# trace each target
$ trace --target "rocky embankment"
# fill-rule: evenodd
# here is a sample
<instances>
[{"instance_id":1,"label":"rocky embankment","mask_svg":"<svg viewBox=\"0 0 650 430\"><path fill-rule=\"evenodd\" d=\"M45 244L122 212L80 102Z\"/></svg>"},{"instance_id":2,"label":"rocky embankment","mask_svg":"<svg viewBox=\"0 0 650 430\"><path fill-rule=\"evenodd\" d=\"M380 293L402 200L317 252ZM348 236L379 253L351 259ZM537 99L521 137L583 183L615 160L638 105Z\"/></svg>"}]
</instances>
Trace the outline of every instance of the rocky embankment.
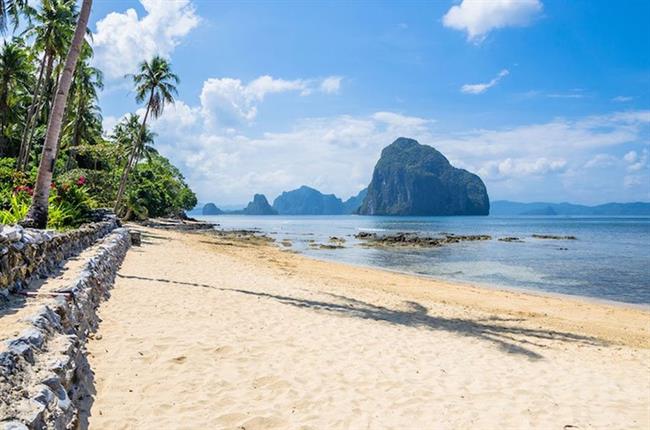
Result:
<instances>
[{"instance_id":1,"label":"rocky embankment","mask_svg":"<svg viewBox=\"0 0 650 430\"><path fill-rule=\"evenodd\" d=\"M115 216L83 227L63 234L3 226L0 243L2 262L2 278L0 312L0 333L2 337L0 347L0 428L17 430L28 429L62 429L83 428L82 418L84 407L93 393L93 376L86 359L85 342L97 327L98 321L95 311L102 299L106 297L130 243L129 231L119 227ZM59 270L62 264L69 264L68 272ZM68 258L79 254L80 263Z\"/></svg>"}]
</instances>

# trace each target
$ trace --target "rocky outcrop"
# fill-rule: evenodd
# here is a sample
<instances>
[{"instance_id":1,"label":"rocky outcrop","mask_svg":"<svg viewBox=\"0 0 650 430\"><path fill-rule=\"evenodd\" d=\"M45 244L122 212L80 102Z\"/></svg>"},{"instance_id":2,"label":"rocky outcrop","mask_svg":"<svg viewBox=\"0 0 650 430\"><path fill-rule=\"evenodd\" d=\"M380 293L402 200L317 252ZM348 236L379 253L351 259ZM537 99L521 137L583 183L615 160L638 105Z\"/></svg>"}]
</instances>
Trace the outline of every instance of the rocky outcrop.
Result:
<instances>
[{"instance_id":1,"label":"rocky outcrop","mask_svg":"<svg viewBox=\"0 0 650 430\"><path fill-rule=\"evenodd\" d=\"M281 215L339 215L344 213L343 204L341 199L332 194L323 194L319 191L313 188L305 186L299 188L291 191L284 192L273 201L273 208Z\"/></svg>"},{"instance_id":2,"label":"rocky outcrop","mask_svg":"<svg viewBox=\"0 0 650 430\"><path fill-rule=\"evenodd\" d=\"M378 235L377 233L361 232L355 235L355 238L362 240L365 246L386 247L440 247L446 245L468 241L483 241L493 239L488 235L457 235L448 233L440 236L423 236L413 233L400 232L393 234Z\"/></svg>"},{"instance_id":3,"label":"rocky outcrop","mask_svg":"<svg viewBox=\"0 0 650 430\"><path fill-rule=\"evenodd\" d=\"M419 144L415 139L399 138L381 152L381 156L375 167L367 195L359 210L359 214L372 215L404 215L435 216L464 215L489 215L489 198L483 181L476 175L464 170L453 167L443 155L432 147Z\"/></svg>"},{"instance_id":4,"label":"rocky outcrop","mask_svg":"<svg viewBox=\"0 0 650 430\"><path fill-rule=\"evenodd\" d=\"M202 215L219 215L223 213L214 203L208 203L203 206L202 211Z\"/></svg>"},{"instance_id":5,"label":"rocky outcrop","mask_svg":"<svg viewBox=\"0 0 650 430\"><path fill-rule=\"evenodd\" d=\"M92 257L86 262L76 279L55 294L41 299L34 305L35 313L27 321L29 326L16 337L6 341L0 351L0 427L7 429L60 429L85 428L83 418L93 393L92 372L88 365L84 348L87 337L97 328L98 320L95 312L101 300L105 298L129 246L129 232L120 227L104 238Z\"/></svg>"},{"instance_id":6,"label":"rocky outcrop","mask_svg":"<svg viewBox=\"0 0 650 430\"><path fill-rule=\"evenodd\" d=\"M247 215L277 215L277 211L272 208L263 194L255 194L253 200L248 203L247 207L240 211L235 211L231 213Z\"/></svg>"}]
</instances>

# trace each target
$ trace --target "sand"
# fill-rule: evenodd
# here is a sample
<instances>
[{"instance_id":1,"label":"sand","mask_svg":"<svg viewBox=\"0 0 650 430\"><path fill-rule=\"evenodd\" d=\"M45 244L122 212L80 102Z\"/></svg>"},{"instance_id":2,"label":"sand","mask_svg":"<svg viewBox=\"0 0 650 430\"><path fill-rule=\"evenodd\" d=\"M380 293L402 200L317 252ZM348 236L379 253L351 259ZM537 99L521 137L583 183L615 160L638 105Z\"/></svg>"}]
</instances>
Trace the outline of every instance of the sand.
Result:
<instances>
[{"instance_id":1,"label":"sand","mask_svg":"<svg viewBox=\"0 0 650 430\"><path fill-rule=\"evenodd\" d=\"M143 246L129 251L109 300L100 305L101 328L88 344L89 362L95 374L95 394L87 422L92 429L519 429L637 429L650 428L650 311L585 301L450 284L412 276L309 259L261 241L243 241L200 234L144 229Z\"/></svg>"}]
</instances>

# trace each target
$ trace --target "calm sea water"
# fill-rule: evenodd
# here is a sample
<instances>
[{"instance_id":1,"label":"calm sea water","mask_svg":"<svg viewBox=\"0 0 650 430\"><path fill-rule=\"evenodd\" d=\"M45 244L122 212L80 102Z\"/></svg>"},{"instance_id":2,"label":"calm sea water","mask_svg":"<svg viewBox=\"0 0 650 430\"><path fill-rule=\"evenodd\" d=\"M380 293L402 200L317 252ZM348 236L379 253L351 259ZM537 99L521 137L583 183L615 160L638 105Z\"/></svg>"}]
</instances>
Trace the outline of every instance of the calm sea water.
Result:
<instances>
[{"instance_id":1,"label":"calm sea water","mask_svg":"<svg viewBox=\"0 0 650 430\"><path fill-rule=\"evenodd\" d=\"M204 220L220 224L221 229L255 229L279 240L288 239L293 242L293 248L313 257L425 275L441 279L460 281L489 286L530 289L640 304L650 304L650 217L376 217L354 216L239 216L200 216ZM361 247L353 235L361 231L385 233L398 232L413 232L431 235L442 233L467 234L490 234L494 240L477 242L468 242L430 249L377 249ZM344 237L347 241L344 249L328 250L309 248L309 242L327 243L330 236ZM578 240L544 240L531 238L531 234L575 235ZM496 238L514 235L523 239L523 243L500 242Z\"/></svg>"}]
</instances>

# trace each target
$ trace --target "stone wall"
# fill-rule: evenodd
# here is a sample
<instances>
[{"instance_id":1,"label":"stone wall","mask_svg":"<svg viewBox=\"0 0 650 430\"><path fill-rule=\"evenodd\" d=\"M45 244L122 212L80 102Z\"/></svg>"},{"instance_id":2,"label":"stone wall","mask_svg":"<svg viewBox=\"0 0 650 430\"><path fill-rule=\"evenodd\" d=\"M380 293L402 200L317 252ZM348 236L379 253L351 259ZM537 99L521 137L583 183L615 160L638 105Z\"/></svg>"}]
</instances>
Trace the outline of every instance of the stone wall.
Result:
<instances>
[{"instance_id":1,"label":"stone wall","mask_svg":"<svg viewBox=\"0 0 650 430\"><path fill-rule=\"evenodd\" d=\"M64 260L80 252L119 226L119 220L113 215L105 215L102 221L86 224L77 229L66 232L56 233L57 232L31 229L24 229L19 226L0 226L0 305L7 295L18 291L30 282L34 277L45 276L56 268Z\"/></svg>"},{"instance_id":2,"label":"stone wall","mask_svg":"<svg viewBox=\"0 0 650 430\"><path fill-rule=\"evenodd\" d=\"M63 290L61 295L47 299L29 321L30 326L17 337L6 342L6 348L0 355L0 429L61 429L84 428L93 393L93 376L87 362L85 346L88 335L96 329L98 323L96 310L101 300L106 297L130 244L129 232L119 227L101 241L96 252L85 264L79 277ZM85 241L105 228L110 228L110 224L102 224L82 233L66 232L67 237ZM64 247L69 251L60 250L61 257L81 245L70 243ZM65 241L61 240L59 249Z\"/></svg>"}]
</instances>

